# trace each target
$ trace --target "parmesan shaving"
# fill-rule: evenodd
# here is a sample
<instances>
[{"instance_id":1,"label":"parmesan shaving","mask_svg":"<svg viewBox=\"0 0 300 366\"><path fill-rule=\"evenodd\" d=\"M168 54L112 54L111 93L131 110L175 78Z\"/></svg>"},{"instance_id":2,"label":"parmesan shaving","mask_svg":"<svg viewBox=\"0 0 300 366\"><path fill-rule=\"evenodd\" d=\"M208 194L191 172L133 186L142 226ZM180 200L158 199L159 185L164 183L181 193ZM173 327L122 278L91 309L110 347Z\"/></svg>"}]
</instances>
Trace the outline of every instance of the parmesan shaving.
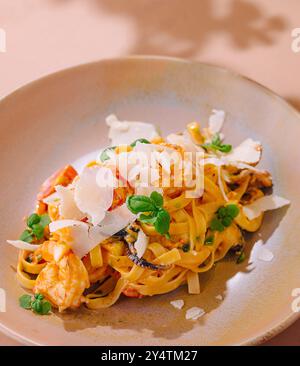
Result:
<instances>
[{"instance_id":1,"label":"parmesan shaving","mask_svg":"<svg viewBox=\"0 0 300 366\"><path fill-rule=\"evenodd\" d=\"M51 233L55 232L64 228L68 228L70 234L71 240L67 243L72 249L75 254L80 258L81 258L93 249L97 245L101 242L109 237L109 235L105 235L99 230L95 227L91 227L86 223L80 221L72 220L57 220L59 221L54 221L49 224L49 229Z\"/></svg>"},{"instance_id":2,"label":"parmesan shaving","mask_svg":"<svg viewBox=\"0 0 300 366\"><path fill-rule=\"evenodd\" d=\"M192 140L188 132L186 130L182 133L184 134L171 134L166 137L167 142L176 145L183 147L183 149L187 152L192 152L203 151L205 150L201 147L196 145Z\"/></svg>"},{"instance_id":3,"label":"parmesan shaving","mask_svg":"<svg viewBox=\"0 0 300 366\"><path fill-rule=\"evenodd\" d=\"M222 172L221 167L222 169L221 165L219 165L217 166L218 176L218 184L221 192L225 201L228 201L228 198L225 192L222 180L222 175L221 177Z\"/></svg>"},{"instance_id":4,"label":"parmesan shaving","mask_svg":"<svg viewBox=\"0 0 300 366\"><path fill-rule=\"evenodd\" d=\"M49 224L49 229L51 233L65 228L69 229L71 240L68 244L71 247L75 254L81 258L89 252L96 246L113 235L121 230L129 224L136 220L136 216L130 212L125 203L112 211L107 212L101 224L94 226L92 226L84 222L76 220L62 220L54 221Z\"/></svg>"},{"instance_id":5,"label":"parmesan shaving","mask_svg":"<svg viewBox=\"0 0 300 366\"><path fill-rule=\"evenodd\" d=\"M211 116L209 118L209 127L208 127L211 134L213 134L213 135L220 132L222 128L225 118L225 113L223 110L219 110L213 109L212 112Z\"/></svg>"},{"instance_id":6,"label":"parmesan shaving","mask_svg":"<svg viewBox=\"0 0 300 366\"><path fill-rule=\"evenodd\" d=\"M262 147L260 142L255 141L250 138L249 138L244 141L238 146L234 148L231 152L226 155L226 160L229 162L240 162L252 165L256 165L260 160L262 151Z\"/></svg>"},{"instance_id":7,"label":"parmesan shaving","mask_svg":"<svg viewBox=\"0 0 300 366\"><path fill-rule=\"evenodd\" d=\"M109 138L113 146L122 145L128 145L132 143L138 139L142 138L146 139L150 141L159 136L159 134L156 128L153 124L143 122L131 121L120 121L115 115L111 115L106 118L106 124L110 127L109 132Z\"/></svg>"},{"instance_id":8,"label":"parmesan shaving","mask_svg":"<svg viewBox=\"0 0 300 366\"><path fill-rule=\"evenodd\" d=\"M258 251L257 258L262 261L269 262L273 260L274 256L272 252L268 249L264 247L260 247Z\"/></svg>"},{"instance_id":9,"label":"parmesan shaving","mask_svg":"<svg viewBox=\"0 0 300 366\"><path fill-rule=\"evenodd\" d=\"M87 215L93 225L99 224L104 218L106 212L112 204L113 200L113 192L114 188L112 183L113 175L112 171L104 167L95 166L84 169L82 173L75 182L74 198L78 209ZM105 183L104 179L105 177L107 180Z\"/></svg>"},{"instance_id":10,"label":"parmesan shaving","mask_svg":"<svg viewBox=\"0 0 300 366\"><path fill-rule=\"evenodd\" d=\"M40 245L31 244L27 242L20 240L7 240L7 243L17 248L22 250L33 251L37 250L40 246Z\"/></svg>"},{"instance_id":11,"label":"parmesan shaving","mask_svg":"<svg viewBox=\"0 0 300 366\"><path fill-rule=\"evenodd\" d=\"M268 195L270 196L265 196L258 199L252 203L243 207L243 211L246 216L247 216L249 220L255 219L257 217L262 213L269 210L273 210L290 204L290 201L282 197L275 195Z\"/></svg>"},{"instance_id":12,"label":"parmesan shaving","mask_svg":"<svg viewBox=\"0 0 300 366\"><path fill-rule=\"evenodd\" d=\"M74 199L74 190L69 187L71 186L65 187L60 185L55 187L57 195L59 198L59 212L61 216L65 219L70 219L79 220L83 218L84 217L84 213L79 210Z\"/></svg>"},{"instance_id":13,"label":"parmesan shaving","mask_svg":"<svg viewBox=\"0 0 300 366\"><path fill-rule=\"evenodd\" d=\"M107 211L104 220L98 225L98 229L100 230L105 234L111 236L113 235L135 221L137 217L137 216L130 212L125 202L123 205L119 206L112 211Z\"/></svg>"},{"instance_id":14,"label":"parmesan shaving","mask_svg":"<svg viewBox=\"0 0 300 366\"><path fill-rule=\"evenodd\" d=\"M184 305L184 301L182 299L178 299L178 300L171 301L170 303L174 308L178 309L182 309Z\"/></svg>"},{"instance_id":15,"label":"parmesan shaving","mask_svg":"<svg viewBox=\"0 0 300 366\"><path fill-rule=\"evenodd\" d=\"M197 319L205 314L205 311L202 309L198 307L192 307L186 311L186 316L185 316L187 320L197 320Z\"/></svg>"},{"instance_id":16,"label":"parmesan shaving","mask_svg":"<svg viewBox=\"0 0 300 366\"><path fill-rule=\"evenodd\" d=\"M143 256L147 248L149 240L149 236L148 238L143 231L144 230L140 230L138 233L138 236L136 242L134 243L134 247L136 250L136 254L140 259Z\"/></svg>"}]
</instances>

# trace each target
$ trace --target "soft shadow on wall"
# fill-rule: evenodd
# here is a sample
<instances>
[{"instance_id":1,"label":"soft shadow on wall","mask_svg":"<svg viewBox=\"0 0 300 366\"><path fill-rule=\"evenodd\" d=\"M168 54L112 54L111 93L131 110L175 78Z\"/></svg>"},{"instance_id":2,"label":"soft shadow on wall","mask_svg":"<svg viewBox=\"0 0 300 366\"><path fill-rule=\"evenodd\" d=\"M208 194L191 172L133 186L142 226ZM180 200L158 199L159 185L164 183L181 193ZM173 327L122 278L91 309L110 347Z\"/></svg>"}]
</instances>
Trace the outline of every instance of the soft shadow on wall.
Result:
<instances>
[{"instance_id":1,"label":"soft shadow on wall","mask_svg":"<svg viewBox=\"0 0 300 366\"><path fill-rule=\"evenodd\" d=\"M233 0L227 2L226 15L217 15L215 11L220 2L213 0L132 0L127 1L121 0L87 0L101 10L111 14L130 18L136 28L136 41L129 53L134 54L160 54L184 57L195 57L209 41L211 37L220 34L228 36L233 46L242 49L250 48L258 44L269 45L275 42L277 34L287 28L286 21L281 15L270 17L265 15L262 9L248 0Z\"/></svg>"}]
</instances>

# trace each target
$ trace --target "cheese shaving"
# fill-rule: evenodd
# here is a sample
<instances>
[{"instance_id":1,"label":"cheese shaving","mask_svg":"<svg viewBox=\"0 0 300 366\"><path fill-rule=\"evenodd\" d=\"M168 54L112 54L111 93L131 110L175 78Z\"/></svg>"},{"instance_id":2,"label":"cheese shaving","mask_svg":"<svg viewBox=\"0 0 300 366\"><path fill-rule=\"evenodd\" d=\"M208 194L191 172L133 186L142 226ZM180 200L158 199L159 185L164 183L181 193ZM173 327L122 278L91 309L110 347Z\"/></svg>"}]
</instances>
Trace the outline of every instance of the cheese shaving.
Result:
<instances>
[{"instance_id":1,"label":"cheese shaving","mask_svg":"<svg viewBox=\"0 0 300 366\"><path fill-rule=\"evenodd\" d=\"M148 238L143 231L144 230L140 230L138 234L137 240L136 240L134 244L134 248L136 249L136 253L139 258L142 258L147 248L149 240L149 236Z\"/></svg>"},{"instance_id":2,"label":"cheese shaving","mask_svg":"<svg viewBox=\"0 0 300 366\"><path fill-rule=\"evenodd\" d=\"M79 220L83 218L84 217L84 213L79 210L74 199L74 191L70 186L66 187L62 186L57 186L55 187L57 195L59 199L59 212L61 216L65 219L70 219Z\"/></svg>"},{"instance_id":3,"label":"cheese shaving","mask_svg":"<svg viewBox=\"0 0 300 366\"><path fill-rule=\"evenodd\" d=\"M174 308L178 309L182 309L184 305L184 300L180 299L172 301L170 303Z\"/></svg>"},{"instance_id":4,"label":"cheese shaving","mask_svg":"<svg viewBox=\"0 0 300 366\"><path fill-rule=\"evenodd\" d=\"M223 110L219 110L213 109L212 112L211 116L209 118L209 127L208 127L211 134L215 134L220 132L223 126L223 125L225 118L225 113Z\"/></svg>"},{"instance_id":5,"label":"cheese shaving","mask_svg":"<svg viewBox=\"0 0 300 366\"><path fill-rule=\"evenodd\" d=\"M187 320L197 320L197 319L205 314L205 311L202 309L198 307L192 307L186 311L186 316L185 316Z\"/></svg>"},{"instance_id":6,"label":"cheese shaving","mask_svg":"<svg viewBox=\"0 0 300 366\"><path fill-rule=\"evenodd\" d=\"M142 138L146 139L150 141L159 136L159 134L156 128L153 124L143 122L131 121L120 121L115 115L111 115L106 118L106 124L110 127L108 136L111 141L112 146L121 145L128 145L132 143L138 139Z\"/></svg>"},{"instance_id":7,"label":"cheese shaving","mask_svg":"<svg viewBox=\"0 0 300 366\"><path fill-rule=\"evenodd\" d=\"M247 216L249 220L255 219L257 217L262 213L269 210L273 210L290 204L290 201L282 197L275 195L271 195L267 196L264 196L258 199L252 203L243 207L243 211L246 216Z\"/></svg>"},{"instance_id":8,"label":"cheese shaving","mask_svg":"<svg viewBox=\"0 0 300 366\"><path fill-rule=\"evenodd\" d=\"M257 258L262 261L269 262L273 260L274 256L272 252L267 248L263 247L262 247L258 250Z\"/></svg>"},{"instance_id":9,"label":"cheese shaving","mask_svg":"<svg viewBox=\"0 0 300 366\"><path fill-rule=\"evenodd\" d=\"M20 240L7 240L7 243L19 249L24 250L30 251L32 252L36 250L41 246L39 245L31 244L27 242Z\"/></svg>"},{"instance_id":10,"label":"cheese shaving","mask_svg":"<svg viewBox=\"0 0 300 366\"><path fill-rule=\"evenodd\" d=\"M226 155L226 160L229 162L241 162L252 165L256 165L260 160L262 151L262 147L260 143L260 142L255 141L250 138L249 138L244 141L238 146L233 149L230 153Z\"/></svg>"},{"instance_id":11,"label":"cheese shaving","mask_svg":"<svg viewBox=\"0 0 300 366\"><path fill-rule=\"evenodd\" d=\"M104 219L106 212L112 204L113 200L113 192L114 188L110 180L113 179L113 174L110 169L105 168L103 167L96 166L84 169L82 173L76 181L75 184L74 198L78 209L87 215L93 225L97 225ZM107 174L107 183L103 180Z\"/></svg>"}]
</instances>

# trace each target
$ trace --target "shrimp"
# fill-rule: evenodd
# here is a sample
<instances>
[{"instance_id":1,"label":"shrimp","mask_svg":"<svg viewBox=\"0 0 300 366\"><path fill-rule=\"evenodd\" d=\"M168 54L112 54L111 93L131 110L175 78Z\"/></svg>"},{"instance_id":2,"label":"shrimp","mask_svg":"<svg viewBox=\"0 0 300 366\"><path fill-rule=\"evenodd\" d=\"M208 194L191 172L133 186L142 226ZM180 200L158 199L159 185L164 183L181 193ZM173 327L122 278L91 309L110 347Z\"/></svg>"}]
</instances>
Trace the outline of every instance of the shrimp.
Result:
<instances>
[{"instance_id":1,"label":"shrimp","mask_svg":"<svg viewBox=\"0 0 300 366\"><path fill-rule=\"evenodd\" d=\"M41 255L44 260L48 262L52 262L53 261L58 262L62 257L70 252L70 249L68 245L63 242L57 242L53 241L49 240L51 241L46 241L39 247L35 253L35 255Z\"/></svg>"},{"instance_id":2,"label":"shrimp","mask_svg":"<svg viewBox=\"0 0 300 366\"><path fill-rule=\"evenodd\" d=\"M34 292L43 294L55 306L57 306L60 312L68 308L77 308L84 300L83 294L84 290L90 286L87 270L81 260L74 254L71 252L62 257L58 262L50 262L42 269L37 278L35 283Z\"/></svg>"}]
</instances>

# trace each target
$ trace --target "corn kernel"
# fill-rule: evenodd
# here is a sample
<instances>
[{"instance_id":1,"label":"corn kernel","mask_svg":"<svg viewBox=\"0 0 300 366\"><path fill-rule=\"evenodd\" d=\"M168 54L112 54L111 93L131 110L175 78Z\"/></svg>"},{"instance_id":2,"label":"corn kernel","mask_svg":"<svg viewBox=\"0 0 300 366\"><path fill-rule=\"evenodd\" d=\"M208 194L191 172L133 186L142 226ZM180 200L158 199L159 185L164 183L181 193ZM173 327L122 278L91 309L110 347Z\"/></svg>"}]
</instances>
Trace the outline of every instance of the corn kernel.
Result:
<instances>
[{"instance_id":1,"label":"corn kernel","mask_svg":"<svg viewBox=\"0 0 300 366\"><path fill-rule=\"evenodd\" d=\"M200 126L199 123L195 122L192 122L187 125L187 129L191 137L197 145L198 144L202 144L204 141L204 139L202 135L200 130Z\"/></svg>"}]
</instances>

